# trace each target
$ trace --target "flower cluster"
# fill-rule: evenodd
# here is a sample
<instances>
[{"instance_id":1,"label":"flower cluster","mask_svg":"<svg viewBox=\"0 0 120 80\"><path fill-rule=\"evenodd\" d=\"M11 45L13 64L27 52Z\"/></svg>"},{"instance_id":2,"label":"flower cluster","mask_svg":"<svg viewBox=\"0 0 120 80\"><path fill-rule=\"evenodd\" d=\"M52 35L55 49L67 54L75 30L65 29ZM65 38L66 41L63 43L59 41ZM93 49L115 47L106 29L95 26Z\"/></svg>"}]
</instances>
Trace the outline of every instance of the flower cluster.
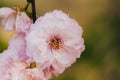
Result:
<instances>
[{"instance_id":1,"label":"flower cluster","mask_svg":"<svg viewBox=\"0 0 120 80\"><path fill-rule=\"evenodd\" d=\"M21 12L17 7L17 9L13 9L5 7L4 8L0 8L0 18L2 18L2 24L6 32L7 31L14 31L17 35L9 41L9 45L7 50L0 54L0 80L50 80L53 73L56 76L64 72L65 69L69 67L75 62L77 58L79 58L85 47L84 45L84 41L82 37L83 30L82 29L77 22L61 11L57 10L55 10L52 12L47 13L43 16L38 18L35 23L32 23L32 21L27 15L25 12Z\"/></svg>"}]
</instances>

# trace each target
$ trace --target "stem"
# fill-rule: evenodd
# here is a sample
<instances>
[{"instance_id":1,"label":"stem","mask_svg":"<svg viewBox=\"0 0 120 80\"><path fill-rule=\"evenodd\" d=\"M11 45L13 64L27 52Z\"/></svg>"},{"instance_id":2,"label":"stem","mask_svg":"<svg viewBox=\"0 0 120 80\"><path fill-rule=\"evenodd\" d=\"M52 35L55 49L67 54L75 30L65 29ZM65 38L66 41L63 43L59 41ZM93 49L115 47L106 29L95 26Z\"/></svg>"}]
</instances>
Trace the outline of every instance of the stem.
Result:
<instances>
[{"instance_id":1,"label":"stem","mask_svg":"<svg viewBox=\"0 0 120 80\"><path fill-rule=\"evenodd\" d=\"M24 9L26 11L28 8L30 4L30 2L27 2L27 4Z\"/></svg>"},{"instance_id":2,"label":"stem","mask_svg":"<svg viewBox=\"0 0 120 80\"><path fill-rule=\"evenodd\" d=\"M29 1L32 5L31 4L32 8L32 12L33 24L36 20L36 11L35 4L35 0L27 0L28 3Z\"/></svg>"},{"instance_id":3,"label":"stem","mask_svg":"<svg viewBox=\"0 0 120 80\"><path fill-rule=\"evenodd\" d=\"M33 24L36 20L36 11L35 4L35 0L32 0L32 12L33 20Z\"/></svg>"}]
</instances>

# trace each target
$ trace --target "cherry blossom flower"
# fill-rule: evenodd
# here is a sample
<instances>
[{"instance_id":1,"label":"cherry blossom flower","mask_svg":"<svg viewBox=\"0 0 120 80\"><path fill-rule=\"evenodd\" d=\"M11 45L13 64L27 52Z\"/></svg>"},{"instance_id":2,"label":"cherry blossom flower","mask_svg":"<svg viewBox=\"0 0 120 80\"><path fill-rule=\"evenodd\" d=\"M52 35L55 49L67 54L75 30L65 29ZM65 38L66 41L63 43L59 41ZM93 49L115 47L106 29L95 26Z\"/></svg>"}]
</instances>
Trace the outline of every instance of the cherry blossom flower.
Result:
<instances>
[{"instance_id":1,"label":"cherry blossom flower","mask_svg":"<svg viewBox=\"0 0 120 80\"><path fill-rule=\"evenodd\" d=\"M20 10L18 6L16 10L6 7L3 8L0 8L0 18L2 18L2 24L4 27L6 32L7 31L12 31L14 29L16 33L19 33L24 32L24 33L28 32L29 29L31 24L32 24L32 23L31 19L27 16L25 12L20 12Z\"/></svg>"},{"instance_id":2,"label":"cherry blossom flower","mask_svg":"<svg viewBox=\"0 0 120 80\"><path fill-rule=\"evenodd\" d=\"M32 61L28 59L30 58L25 58L17 57L20 55L17 55L15 51L11 49L8 49L6 50L2 53L0 55L1 59L0 57L0 78L1 78L0 80L47 80L51 78L51 74L50 77L46 76L50 74L46 73L48 74L44 73L46 72L45 67L46 69L47 64L43 63L45 64L39 64L39 65L34 62L30 62Z\"/></svg>"},{"instance_id":3,"label":"cherry blossom flower","mask_svg":"<svg viewBox=\"0 0 120 80\"><path fill-rule=\"evenodd\" d=\"M20 80L48 80L45 76L43 71L41 69L37 68L32 68L34 69L26 69L22 70L22 73L20 75Z\"/></svg>"},{"instance_id":4,"label":"cherry blossom flower","mask_svg":"<svg viewBox=\"0 0 120 80\"><path fill-rule=\"evenodd\" d=\"M49 73L44 73L46 72L46 68L48 65L48 63L41 64L37 64L26 56L26 47L25 38L25 34L21 33L19 34L15 37L13 38L9 41L9 45L8 49L4 51L4 52L0 54L0 80L47 80L51 78L51 74L50 76Z\"/></svg>"},{"instance_id":5,"label":"cherry blossom flower","mask_svg":"<svg viewBox=\"0 0 120 80\"><path fill-rule=\"evenodd\" d=\"M22 68L21 66L23 65L22 61L27 60L25 59L29 59L28 58L25 53L26 51L25 52L26 47L25 44L26 46L25 41L25 35L21 33L22 34L18 34L16 37L12 38L9 42L9 46L8 49L4 51L4 52L0 54L0 74L1 80L18 80L16 79L11 79L11 77L10 70L12 73L14 69L15 72L13 72L17 74L17 71ZM14 66L13 68L13 63L14 65L13 61L18 61L16 65L16 62L15 65L19 66L15 68ZM15 70L16 68L16 72Z\"/></svg>"},{"instance_id":6,"label":"cherry blossom flower","mask_svg":"<svg viewBox=\"0 0 120 80\"><path fill-rule=\"evenodd\" d=\"M10 78L10 75L8 71L15 69L14 67L12 68L9 67L13 66L13 61L19 61L18 64L15 64L18 66L15 72L16 72L17 75L17 70L18 72L21 67L22 69L21 65L22 67L22 62L21 64L20 60L26 60L28 58L25 53L25 47L26 49L25 42L25 38L24 40L25 36L24 34L18 34L17 36L13 38L9 41L9 45L8 49L4 51L4 52L0 54L0 76L2 80L9 80L7 79L11 80L13 80L8 78ZM16 80L16 79L12 79L14 80Z\"/></svg>"},{"instance_id":7,"label":"cherry blossom flower","mask_svg":"<svg viewBox=\"0 0 120 80\"><path fill-rule=\"evenodd\" d=\"M27 50L26 54L32 59L36 62L39 63L49 62L50 63L49 70L55 74L56 76L63 72L67 67L72 66L70 65L76 61L76 58L79 58L84 49L84 41L82 37L83 30L82 29L76 21L72 19L64 13L61 11L55 10L55 11L47 13L42 17L38 18L36 22L32 25L30 30L28 34L27 35L26 40L27 46Z\"/></svg>"},{"instance_id":8,"label":"cherry blossom flower","mask_svg":"<svg viewBox=\"0 0 120 80\"><path fill-rule=\"evenodd\" d=\"M0 74L1 80L48 80L47 77L46 78L43 70L42 67L38 67L29 65L29 62L25 61L27 60L23 60L17 59L17 60L10 58L12 57L6 56L7 58L4 57L4 60L5 64L4 62L1 66L0 64L0 70L1 70ZM0 56L1 57L2 57L4 56ZM1 63L1 58L0 61Z\"/></svg>"}]
</instances>

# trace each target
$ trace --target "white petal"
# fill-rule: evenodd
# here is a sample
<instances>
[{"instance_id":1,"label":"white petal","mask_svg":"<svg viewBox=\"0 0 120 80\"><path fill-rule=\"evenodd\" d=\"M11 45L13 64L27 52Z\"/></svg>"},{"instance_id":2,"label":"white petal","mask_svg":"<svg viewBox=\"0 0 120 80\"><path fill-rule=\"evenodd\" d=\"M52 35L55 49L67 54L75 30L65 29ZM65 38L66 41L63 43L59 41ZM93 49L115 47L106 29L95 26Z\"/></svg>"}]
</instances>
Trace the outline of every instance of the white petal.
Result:
<instances>
[{"instance_id":1,"label":"white petal","mask_svg":"<svg viewBox=\"0 0 120 80\"><path fill-rule=\"evenodd\" d=\"M12 9L7 7L2 7L4 8L0 8L0 18L4 18L7 17L12 14L16 12Z\"/></svg>"},{"instance_id":2,"label":"white petal","mask_svg":"<svg viewBox=\"0 0 120 80\"><path fill-rule=\"evenodd\" d=\"M53 55L58 62L62 64L66 65L66 67L72 66L70 65L76 61L77 52L76 54L76 52L72 47L64 46L63 48L57 51L55 51L54 50Z\"/></svg>"},{"instance_id":3,"label":"white petal","mask_svg":"<svg viewBox=\"0 0 120 80\"><path fill-rule=\"evenodd\" d=\"M16 16L15 14L12 14L2 20L2 24L4 28L5 26L5 31L9 31L13 30L13 29L15 25L13 24L15 24L15 20Z\"/></svg>"},{"instance_id":4,"label":"white petal","mask_svg":"<svg viewBox=\"0 0 120 80\"><path fill-rule=\"evenodd\" d=\"M59 63L56 61L52 63L53 70L51 71L57 76L62 73L64 72L65 68L65 66L64 65Z\"/></svg>"},{"instance_id":5,"label":"white petal","mask_svg":"<svg viewBox=\"0 0 120 80\"><path fill-rule=\"evenodd\" d=\"M29 30L32 23L31 19L25 14L27 13L22 12L21 14L17 14L15 25L16 26L16 30L15 30L17 33L22 32L27 32Z\"/></svg>"}]
</instances>

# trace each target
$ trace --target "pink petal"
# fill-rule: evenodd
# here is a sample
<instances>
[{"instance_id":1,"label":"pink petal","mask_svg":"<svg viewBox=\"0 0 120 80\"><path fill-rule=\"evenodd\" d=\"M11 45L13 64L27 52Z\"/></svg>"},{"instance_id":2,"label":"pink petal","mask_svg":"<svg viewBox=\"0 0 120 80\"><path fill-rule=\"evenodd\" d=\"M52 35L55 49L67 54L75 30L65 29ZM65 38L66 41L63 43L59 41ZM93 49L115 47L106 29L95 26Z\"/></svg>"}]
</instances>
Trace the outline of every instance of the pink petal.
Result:
<instances>
[{"instance_id":1,"label":"pink petal","mask_svg":"<svg viewBox=\"0 0 120 80\"><path fill-rule=\"evenodd\" d=\"M49 69L50 68L45 68L47 69L43 70L45 76L48 80L51 79L52 75Z\"/></svg>"},{"instance_id":2,"label":"pink petal","mask_svg":"<svg viewBox=\"0 0 120 80\"><path fill-rule=\"evenodd\" d=\"M19 33L16 37L12 38L9 42L9 45L8 50L12 50L17 54L15 55L19 57L18 58L25 60L29 57L26 56L26 47L25 34L21 33Z\"/></svg>"},{"instance_id":3,"label":"pink petal","mask_svg":"<svg viewBox=\"0 0 120 80\"><path fill-rule=\"evenodd\" d=\"M32 68L34 69L24 69L20 75L20 80L47 80L44 76L44 75L43 71L37 68Z\"/></svg>"},{"instance_id":4,"label":"pink petal","mask_svg":"<svg viewBox=\"0 0 120 80\"><path fill-rule=\"evenodd\" d=\"M53 62L51 67L51 71L57 76L62 73L64 72L65 68L65 66L64 65L59 63L60 62L54 61L56 62Z\"/></svg>"},{"instance_id":5,"label":"pink petal","mask_svg":"<svg viewBox=\"0 0 120 80\"><path fill-rule=\"evenodd\" d=\"M16 15L14 14L10 14L10 15L4 18L3 17L2 24L4 28L5 26L5 31L9 31L13 30L13 29L15 22Z\"/></svg>"},{"instance_id":6,"label":"pink petal","mask_svg":"<svg viewBox=\"0 0 120 80\"><path fill-rule=\"evenodd\" d=\"M27 13L21 12L21 14L17 14L15 25L16 26L15 30L17 33L22 32L28 32L28 30L29 30L32 23L31 19L25 14Z\"/></svg>"},{"instance_id":7,"label":"pink petal","mask_svg":"<svg viewBox=\"0 0 120 80\"><path fill-rule=\"evenodd\" d=\"M12 9L7 7L2 7L4 8L0 8L0 18L4 18L7 17L12 14L16 12Z\"/></svg>"},{"instance_id":8,"label":"pink petal","mask_svg":"<svg viewBox=\"0 0 120 80\"><path fill-rule=\"evenodd\" d=\"M8 49L10 49L18 51L18 52L21 51L25 50L26 46L25 39L25 35L23 34L18 34L17 36L13 38L9 41L9 45Z\"/></svg>"},{"instance_id":9,"label":"pink petal","mask_svg":"<svg viewBox=\"0 0 120 80\"><path fill-rule=\"evenodd\" d=\"M53 53L52 53L56 60L60 63L66 66L67 67L72 66L70 65L76 61L77 52L76 54L76 51L71 47L67 46L63 46L63 48L61 48L61 49L57 51L53 51Z\"/></svg>"}]
</instances>

